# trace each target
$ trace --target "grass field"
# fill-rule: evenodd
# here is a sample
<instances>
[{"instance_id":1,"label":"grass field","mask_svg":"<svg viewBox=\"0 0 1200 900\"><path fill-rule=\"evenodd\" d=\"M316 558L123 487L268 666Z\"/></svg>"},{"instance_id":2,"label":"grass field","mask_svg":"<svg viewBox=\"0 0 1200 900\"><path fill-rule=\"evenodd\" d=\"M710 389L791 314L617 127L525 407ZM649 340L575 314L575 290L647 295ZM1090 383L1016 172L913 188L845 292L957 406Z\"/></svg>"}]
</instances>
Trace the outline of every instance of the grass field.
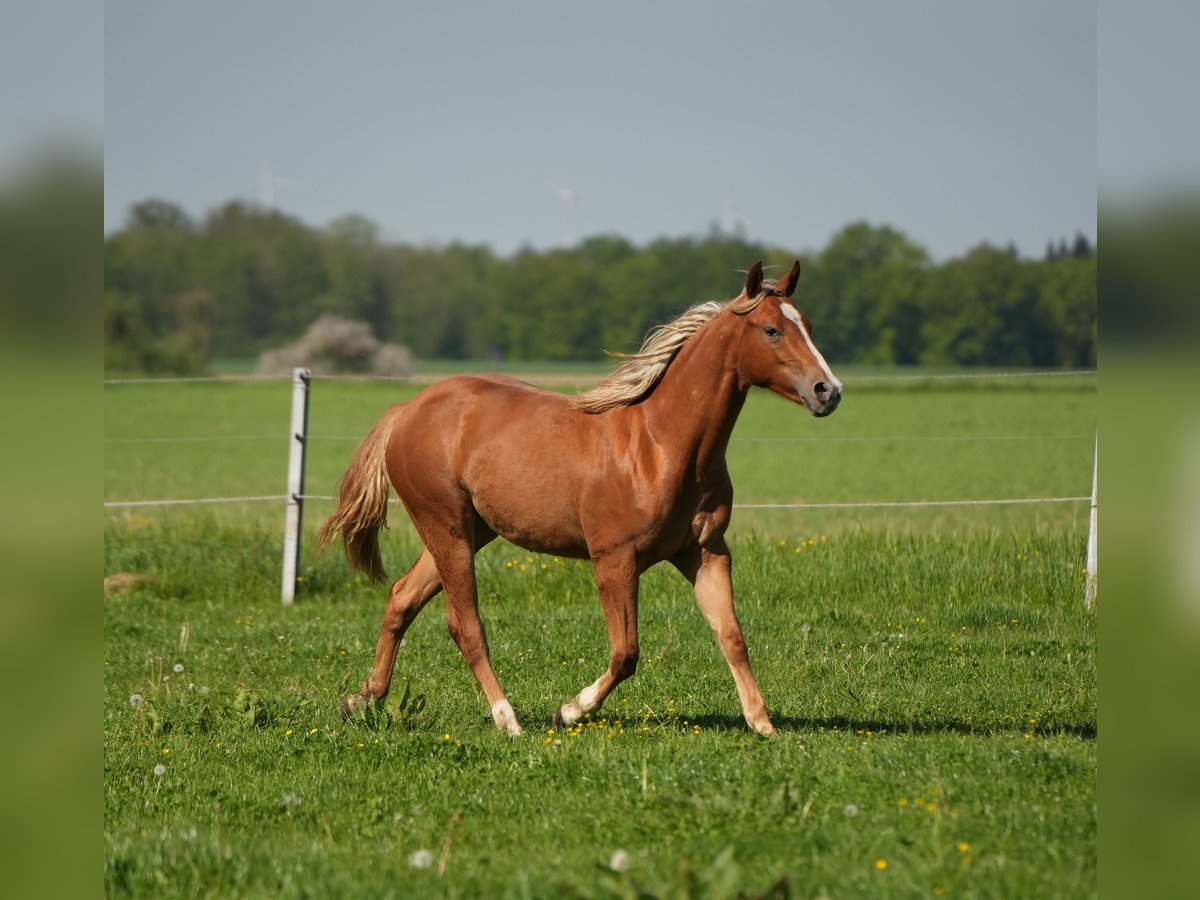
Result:
<instances>
[{"instance_id":1,"label":"grass field","mask_svg":"<svg viewBox=\"0 0 1200 900\"><path fill-rule=\"evenodd\" d=\"M106 574L132 572L147 578L105 599L105 885L109 895L370 896L1088 896L1096 893L1096 619L1081 610L1086 504L921 509L737 511L732 535L738 607L757 674L781 737L763 741L743 726L731 677L681 578L660 568L642 580L642 667L584 727L551 733L550 714L606 665L607 642L588 567L495 544L479 556L481 600L496 669L528 733L516 740L496 732L480 692L447 633L440 599L414 624L401 651L392 698L376 715L341 723L336 700L361 682L371 662L384 591L349 573L338 556L307 557L297 605L279 605L280 509L260 504L202 509L114 510L106 514ZM729 455L739 502L948 499L1083 495L1089 492L1095 415L1092 379L855 385L849 376L846 402L835 416L818 422L767 395L748 403ZM283 493L289 385L240 384L115 385L105 389L107 500ZM330 494L358 437L402 389L370 382L318 382L313 393L309 493ZM400 514L383 544L390 570L402 570L419 546ZM330 507L310 502L305 527L310 534Z\"/></svg>"}]
</instances>

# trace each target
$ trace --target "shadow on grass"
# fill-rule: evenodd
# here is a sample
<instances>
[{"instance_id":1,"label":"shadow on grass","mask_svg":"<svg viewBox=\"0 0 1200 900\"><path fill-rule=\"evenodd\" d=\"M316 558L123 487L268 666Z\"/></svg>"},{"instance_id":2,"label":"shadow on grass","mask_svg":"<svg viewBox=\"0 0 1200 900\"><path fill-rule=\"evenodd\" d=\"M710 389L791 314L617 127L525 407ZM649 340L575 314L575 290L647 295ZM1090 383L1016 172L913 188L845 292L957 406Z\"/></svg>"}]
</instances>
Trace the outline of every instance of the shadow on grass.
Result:
<instances>
[{"instance_id":1,"label":"shadow on grass","mask_svg":"<svg viewBox=\"0 0 1200 900\"><path fill-rule=\"evenodd\" d=\"M1078 724L1038 725L1031 728L1021 723L972 724L953 719L934 719L919 721L885 721L834 716L814 718L772 715L772 721L778 731L807 733L830 732L843 732L855 734L861 731L872 731L875 735L892 734L924 735L929 734L954 734L988 736L1010 733L1020 734L1031 733L1041 737L1065 735L1091 740L1098 736L1095 723ZM710 714L687 716L679 714L690 723L706 728L750 731L741 716Z\"/></svg>"}]
</instances>

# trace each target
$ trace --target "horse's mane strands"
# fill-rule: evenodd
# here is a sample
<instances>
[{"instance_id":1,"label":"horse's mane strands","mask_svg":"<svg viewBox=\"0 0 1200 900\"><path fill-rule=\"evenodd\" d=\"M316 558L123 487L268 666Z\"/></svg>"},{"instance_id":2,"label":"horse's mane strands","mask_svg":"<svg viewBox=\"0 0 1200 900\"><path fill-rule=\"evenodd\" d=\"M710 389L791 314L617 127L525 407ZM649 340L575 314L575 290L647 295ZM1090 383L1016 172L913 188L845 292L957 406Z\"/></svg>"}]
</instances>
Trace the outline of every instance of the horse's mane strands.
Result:
<instances>
[{"instance_id":1,"label":"horse's mane strands","mask_svg":"<svg viewBox=\"0 0 1200 900\"><path fill-rule=\"evenodd\" d=\"M765 283L763 292L753 297L743 296L727 302L711 301L693 306L671 322L651 329L639 350L632 354L610 353L623 361L592 390L577 394L571 401L574 407L588 413L600 413L627 406L645 397L656 385L684 343L703 325L727 308L736 314L743 315L752 311L773 288L773 283Z\"/></svg>"}]
</instances>

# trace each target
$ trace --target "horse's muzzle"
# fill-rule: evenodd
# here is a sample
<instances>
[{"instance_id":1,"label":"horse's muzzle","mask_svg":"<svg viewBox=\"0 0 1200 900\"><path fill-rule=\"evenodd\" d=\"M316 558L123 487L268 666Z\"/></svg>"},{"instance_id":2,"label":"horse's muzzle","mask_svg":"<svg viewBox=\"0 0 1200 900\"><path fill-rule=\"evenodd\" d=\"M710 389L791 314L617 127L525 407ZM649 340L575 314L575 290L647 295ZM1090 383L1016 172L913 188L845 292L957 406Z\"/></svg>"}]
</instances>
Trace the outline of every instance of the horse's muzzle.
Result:
<instances>
[{"instance_id":1,"label":"horse's muzzle","mask_svg":"<svg viewBox=\"0 0 1200 900\"><path fill-rule=\"evenodd\" d=\"M812 386L810 394L812 401L806 404L811 414L816 417L824 417L835 411L840 403L842 394L841 385L832 385L825 381L818 381Z\"/></svg>"}]
</instances>

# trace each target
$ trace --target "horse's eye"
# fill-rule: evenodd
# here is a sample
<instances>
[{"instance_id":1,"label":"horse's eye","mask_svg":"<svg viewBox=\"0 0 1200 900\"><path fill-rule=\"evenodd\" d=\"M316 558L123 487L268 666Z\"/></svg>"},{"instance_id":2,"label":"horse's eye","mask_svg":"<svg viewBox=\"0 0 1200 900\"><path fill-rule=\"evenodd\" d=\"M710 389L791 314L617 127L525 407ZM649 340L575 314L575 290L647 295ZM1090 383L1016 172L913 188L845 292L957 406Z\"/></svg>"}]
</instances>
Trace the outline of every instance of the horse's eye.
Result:
<instances>
[{"instance_id":1,"label":"horse's eye","mask_svg":"<svg viewBox=\"0 0 1200 900\"><path fill-rule=\"evenodd\" d=\"M773 326L768 325L763 327L763 331L766 336L772 339L780 337L780 332Z\"/></svg>"}]
</instances>

